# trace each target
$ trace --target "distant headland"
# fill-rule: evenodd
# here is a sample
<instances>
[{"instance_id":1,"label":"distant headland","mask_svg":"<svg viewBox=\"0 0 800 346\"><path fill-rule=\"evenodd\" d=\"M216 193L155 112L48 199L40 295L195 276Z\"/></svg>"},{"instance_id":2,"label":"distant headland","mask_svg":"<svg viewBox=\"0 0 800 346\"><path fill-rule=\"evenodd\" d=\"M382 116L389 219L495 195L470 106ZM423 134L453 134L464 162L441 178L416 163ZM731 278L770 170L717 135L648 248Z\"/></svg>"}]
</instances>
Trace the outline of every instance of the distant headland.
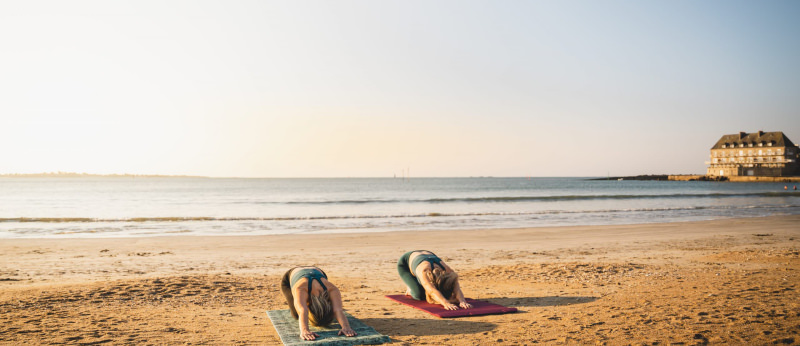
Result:
<instances>
[{"instance_id":1,"label":"distant headland","mask_svg":"<svg viewBox=\"0 0 800 346\"><path fill-rule=\"evenodd\" d=\"M626 176L608 177L594 178L588 180L648 180L665 181L669 180L669 175L663 174L665 175L648 175Z\"/></svg>"},{"instance_id":2,"label":"distant headland","mask_svg":"<svg viewBox=\"0 0 800 346\"><path fill-rule=\"evenodd\" d=\"M719 176L699 175L684 174L680 175L647 175L627 176L611 177L593 178L588 180L616 180L621 181L625 180L654 181L706 181L729 182L800 182L800 177L775 177L753 176Z\"/></svg>"},{"instance_id":3,"label":"distant headland","mask_svg":"<svg viewBox=\"0 0 800 346\"><path fill-rule=\"evenodd\" d=\"M203 176L175 175L159 175L137 174L95 174L87 173L65 172L57 172L33 173L22 173L0 174L0 178L208 178Z\"/></svg>"}]
</instances>

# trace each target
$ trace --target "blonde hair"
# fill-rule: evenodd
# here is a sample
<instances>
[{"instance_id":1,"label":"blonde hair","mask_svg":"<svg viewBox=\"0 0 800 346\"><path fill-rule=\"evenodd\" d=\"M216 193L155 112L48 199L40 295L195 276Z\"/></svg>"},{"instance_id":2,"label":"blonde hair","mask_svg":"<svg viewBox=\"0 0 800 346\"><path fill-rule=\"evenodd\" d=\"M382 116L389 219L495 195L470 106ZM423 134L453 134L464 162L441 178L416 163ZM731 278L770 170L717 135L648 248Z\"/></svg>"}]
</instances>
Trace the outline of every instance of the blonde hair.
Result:
<instances>
[{"instance_id":1,"label":"blonde hair","mask_svg":"<svg viewBox=\"0 0 800 346\"><path fill-rule=\"evenodd\" d=\"M440 268L435 268L430 271L425 273L425 274L428 279L441 294L449 301L455 300L455 289L458 276L455 272L448 273L444 270ZM432 304L438 304L433 297L430 292L426 292L426 301Z\"/></svg>"},{"instance_id":2,"label":"blonde hair","mask_svg":"<svg viewBox=\"0 0 800 346\"><path fill-rule=\"evenodd\" d=\"M309 309L309 321L312 325L320 327L327 327L332 323L334 316L333 309L329 294L326 291L319 295L320 296L309 295L308 307Z\"/></svg>"}]
</instances>

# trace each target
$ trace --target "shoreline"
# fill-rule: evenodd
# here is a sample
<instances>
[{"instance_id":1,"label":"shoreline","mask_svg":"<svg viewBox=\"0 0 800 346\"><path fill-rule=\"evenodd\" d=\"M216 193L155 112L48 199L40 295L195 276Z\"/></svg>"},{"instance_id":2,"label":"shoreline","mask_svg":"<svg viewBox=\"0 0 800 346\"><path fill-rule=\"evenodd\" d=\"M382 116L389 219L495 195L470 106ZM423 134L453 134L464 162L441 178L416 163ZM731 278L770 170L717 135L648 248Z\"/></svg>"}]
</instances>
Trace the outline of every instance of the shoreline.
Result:
<instances>
[{"instance_id":1,"label":"shoreline","mask_svg":"<svg viewBox=\"0 0 800 346\"><path fill-rule=\"evenodd\" d=\"M800 224L800 215L754 217L674 222L607 225L551 226L514 228L446 230L333 233L307 233L256 235L160 235L135 237L81 238L8 238L0 242L0 259L4 259L6 266L22 265L46 254L50 257L57 255L63 264L76 267L105 264L120 256L139 257L138 264L163 262L172 259L190 261L201 255L224 262L232 255L255 261L260 254L269 254L268 258L278 258L312 250L321 258L335 256L342 252L341 245L353 246L361 250L382 250L402 253L411 248L434 248L444 252L483 249L487 246L512 250L525 250L534 249L551 251L563 248L574 248L615 243L657 242L670 240L679 236L684 240L744 233L758 233L762 223L768 222L782 233L792 233L794 225ZM171 271L163 269L155 272L160 275L181 273L181 267ZM12 282L0 272L0 281ZM59 279L65 279L64 273L59 273ZM268 266L262 269L273 274ZM697 232L700 227L706 232ZM103 275L107 279L115 276Z\"/></svg>"},{"instance_id":2,"label":"shoreline","mask_svg":"<svg viewBox=\"0 0 800 346\"><path fill-rule=\"evenodd\" d=\"M800 281L800 215L719 220L603 226L571 226L459 231L395 231L391 232L245 236L165 236L130 238L6 239L0 245L0 343L100 343L217 344L222 343L275 344L278 336L263 311L286 308L277 285L284 270L301 263L321 266L343 293L346 310L399 344L653 343L773 343L800 343L800 303L795 298ZM391 302L381 296L404 291L395 269L398 256L411 249L433 250L459 273L466 296L518 308L520 313L441 320Z\"/></svg>"},{"instance_id":3,"label":"shoreline","mask_svg":"<svg viewBox=\"0 0 800 346\"><path fill-rule=\"evenodd\" d=\"M89 236L92 232L76 232L67 234L52 234L40 237L14 237L4 238L0 237L0 241L22 240L40 240L66 241L84 239L95 239L100 240L109 239L187 238L198 238L253 237L292 236L323 236L341 234L361 235L395 233L406 233L457 232L488 231L501 232L506 231L569 228L601 228L641 226L663 224L705 222L720 222L738 220L796 216L800 217L800 214L786 214L782 215L758 216L718 216L711 218L707 216L698 216L699 220L680 220L610 224L606 223L590 224L561 225L545 224L540 226L484 228L467 227L463 228L433 229L386 229L380 228L367 230L363 229L328 229L291 233L279 233L269 234L247 233L194 234L187 230L158 233L125 235L118 236L112 235ZM212 217L170 217L166 218L153 218L149 220L136 222L182 222L205 221L213 220ZM52 221L46 218L18 218L26 222L34 223L87 222L96 221L98 219L84 218L65 218L66 221ZM0 223L4 220L17 220L19 219L0 218ZM102 222L107 220L98 220Z\"/></svg>"}]
</instances>

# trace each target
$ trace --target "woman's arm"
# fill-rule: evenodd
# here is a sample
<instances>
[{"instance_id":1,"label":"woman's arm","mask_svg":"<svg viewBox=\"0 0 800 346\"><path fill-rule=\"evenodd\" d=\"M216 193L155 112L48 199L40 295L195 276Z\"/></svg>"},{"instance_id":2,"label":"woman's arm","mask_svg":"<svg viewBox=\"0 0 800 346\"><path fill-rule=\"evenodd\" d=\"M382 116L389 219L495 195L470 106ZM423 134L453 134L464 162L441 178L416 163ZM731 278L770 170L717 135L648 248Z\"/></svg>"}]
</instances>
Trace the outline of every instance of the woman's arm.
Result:
<instances>
[{"instance_id":1,"label":"woman's arm","mask_svg":"<svg viewBox=\"0 0 800 346\"><path fill-rule=\"evenodd\" d=\"M454 291L459 302L459 306L464 309L468 309L472 307L472 305L466 302L465 299L464 295L460 287L460 283L459 283L458 279L456 279Z\"/></svg>"},{"instance_id":2,"label":"woman's arm","mask_svg":"<svg viewBox=\"0 0 800 346\"><path fill-rule=\"evenodd\" d=\"M308 308L306 302L308 299L308 292L305 290L297 288L298 289L293 288L295 309L297 310L298 314L298 320L300 332L300 335L303 340L315 340L319 335L309 330L308 319ZM297 286L298 287L302 286L302 284Z\"/></svg>"},{"instance_id":3,"label":"woman's arm","mask_svg":"<svg viewBox=\"0 0 800 346\"><path fill-rule=\"evenodd\" d=\"M347 318L344 313L341 295L339 289L328 281L327 285L329 297L330 297L335 316L341 327L341 329L338 334L341 335L343 334L349 337L356 336L357 334L350 326Z\"/></svg>"},{"instance_id":4,"label":"woman's arm","mask_svg":"<svg viewBox=\"0 0 800 346\"><path fill-rule=\"evenodd\" d=\"M460 283L458 279L458 275L453 269L443 262L440 262L440 265L442 265L447 273L454 273L457 277L454 288L454 292L461 308L467 309L472 307L472 305L466 302L464 295L460 287Z\"/></svg>"},{"instance_id":5,"label":"woman's arm","mask_svg":"<svg viewBox=\"0 0 800 346\"><path fill-rule=\"evenodd\" d=\"M425 290L425 291L430 293L430 295L446 309L449 310L456 310L459 308L457 306L451 303L445 298L441 292L437 290L433 284L425 274L423 269L417 272L417 277Z\"/></svg>"}]
</instances>

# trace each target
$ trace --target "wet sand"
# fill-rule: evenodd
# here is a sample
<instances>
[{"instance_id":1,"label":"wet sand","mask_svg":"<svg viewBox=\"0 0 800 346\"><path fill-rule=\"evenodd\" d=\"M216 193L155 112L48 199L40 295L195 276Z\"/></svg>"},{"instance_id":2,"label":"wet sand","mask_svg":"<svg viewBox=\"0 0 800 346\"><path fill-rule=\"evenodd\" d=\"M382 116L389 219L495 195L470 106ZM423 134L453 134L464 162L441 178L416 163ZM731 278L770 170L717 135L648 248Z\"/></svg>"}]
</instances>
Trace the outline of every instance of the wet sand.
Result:
<instances>
[{"instance_id":1,"label":"wet sand","mask_svg":"<svg viewBox=\"0 0 800 346\"><path fill-rule=\"evenodd\" d=\"M343 292L345 309L399 344L586 344L693 344L716 343L751 344L800 344L800 215L664 224L532 228L528 229L222 237L167 237L57 240L25 239L0 241L0 344L280 344L265 311L286 307L277 285L284 270L296 265L320 265ZM396 273L396 258L410 249L428 249L438 254L459 272L466 296L518 308L519 313L442 320L387 300L382 295L402 293L404 289Z\"/></svg>"}]
</instances>

